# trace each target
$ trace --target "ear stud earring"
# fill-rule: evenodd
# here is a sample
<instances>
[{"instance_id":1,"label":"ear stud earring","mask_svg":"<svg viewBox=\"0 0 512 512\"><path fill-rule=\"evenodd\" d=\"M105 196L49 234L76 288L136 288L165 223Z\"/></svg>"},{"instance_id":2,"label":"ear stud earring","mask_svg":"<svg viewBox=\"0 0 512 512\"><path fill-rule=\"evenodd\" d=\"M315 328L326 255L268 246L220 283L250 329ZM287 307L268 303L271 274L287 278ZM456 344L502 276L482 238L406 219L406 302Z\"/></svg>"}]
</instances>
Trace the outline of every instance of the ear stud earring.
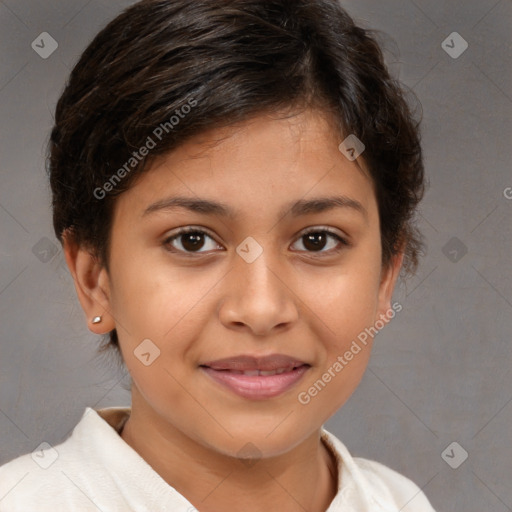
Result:
<instances>
[{"instance_id":1,"label":"ear stud earring","mask_svg":"<svg viewBox=\"0 0 512 512\"><path fill-rule=\"evenodd\" d=\"M93 318L92 322L93 324L97 324L101 322L102 318L101 316L97 316Z\"/></svg>"}]
</instances>

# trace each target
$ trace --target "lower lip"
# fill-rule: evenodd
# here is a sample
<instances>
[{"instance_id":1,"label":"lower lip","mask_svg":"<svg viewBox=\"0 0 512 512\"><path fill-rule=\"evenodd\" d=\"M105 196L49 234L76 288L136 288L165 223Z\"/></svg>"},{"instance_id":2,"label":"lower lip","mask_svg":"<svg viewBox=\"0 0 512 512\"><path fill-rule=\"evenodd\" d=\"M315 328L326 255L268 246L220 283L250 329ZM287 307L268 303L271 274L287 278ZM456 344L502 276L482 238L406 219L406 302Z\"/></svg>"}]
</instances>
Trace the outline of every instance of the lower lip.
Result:
<instances>
[{"instance_id":1,"label":"lower lip","mask_svg":"<svg viewBox=\"0 0 512 512\"><path fill-rule=\"evenodd\" d=\"M309 368L306 364L293 370L279 374L273 375L266 375L250 376L223 370L217 370L207 367L200 368L215 381L228 388L236 394L245 398L252 399L265 399L275 397L283 393L299 382Z\"/></svg>"}]
</instances>

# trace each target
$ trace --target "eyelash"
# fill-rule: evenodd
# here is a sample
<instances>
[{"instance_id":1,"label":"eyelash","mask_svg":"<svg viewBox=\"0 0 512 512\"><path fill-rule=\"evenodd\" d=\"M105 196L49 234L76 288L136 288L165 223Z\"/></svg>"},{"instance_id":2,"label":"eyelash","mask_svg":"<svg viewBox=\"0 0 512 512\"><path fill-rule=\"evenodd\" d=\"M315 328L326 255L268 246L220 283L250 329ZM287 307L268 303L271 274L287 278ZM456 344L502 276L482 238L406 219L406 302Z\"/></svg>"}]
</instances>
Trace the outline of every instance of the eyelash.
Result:
<instances>
[{"instance_id":1,"label":"eyelash","mask_svg":"<svg viewBox=\"0 0 512 512\"><path fill-rule=\"evenodd\" d=\"M169 252L180 253L193 257L196 257L203 254L207 254L204 252L189 252L178 249L171 246L171 243L183 235L192 233L206 235L214 240L215 240L208 232L198 228L190 227L181 228L174 234L164 240L163 244ZM321 255L325 254L330 255L336 254L340 252L345 248L351 245L348 241L336 233L327 228L315 228L302 233L297 239L298 240L311 233L326 233L337 240L340 244L340 246L334 249L327 251L319 250L321 251L304 251L312 254L317 254Z\"/></svg>"}]
</instances>

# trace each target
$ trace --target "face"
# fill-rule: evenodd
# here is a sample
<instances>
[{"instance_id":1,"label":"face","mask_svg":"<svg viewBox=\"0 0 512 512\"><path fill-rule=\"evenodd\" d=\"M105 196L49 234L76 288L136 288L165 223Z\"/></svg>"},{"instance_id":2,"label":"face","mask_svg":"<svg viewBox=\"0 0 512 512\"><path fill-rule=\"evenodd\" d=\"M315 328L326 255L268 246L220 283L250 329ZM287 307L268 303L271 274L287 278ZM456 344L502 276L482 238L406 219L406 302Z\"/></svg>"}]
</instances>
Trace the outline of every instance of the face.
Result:
<instances>
[{"instance_id":1,"label":"face","mask_svg":"<svg viewBox=\"0 0 512 512\"><path fill-rule=\"evenodd\" d=\"M131 375L138 402L162 424L219 453L234 455L249 441L266 457L284 453L311 435L350 397L360 381L370 356L371 336L355 350L354 340L389 312L391 295L400 262L383 270L381 266L381 243L376 195L361 158L351 163L338 149L341 139L320 113L309 111L291 118L278 120L261 115L234 128L214 130L193 139L158 160L117 200L111 234L110 273L102 269L108 319L117 330L122 354ZM340 198L337 204L322 208L317 200ZM195 204L199 200L218 204L224 208ZM178 196L188 201L176 202Z\"/></svg>"}]
</instances>

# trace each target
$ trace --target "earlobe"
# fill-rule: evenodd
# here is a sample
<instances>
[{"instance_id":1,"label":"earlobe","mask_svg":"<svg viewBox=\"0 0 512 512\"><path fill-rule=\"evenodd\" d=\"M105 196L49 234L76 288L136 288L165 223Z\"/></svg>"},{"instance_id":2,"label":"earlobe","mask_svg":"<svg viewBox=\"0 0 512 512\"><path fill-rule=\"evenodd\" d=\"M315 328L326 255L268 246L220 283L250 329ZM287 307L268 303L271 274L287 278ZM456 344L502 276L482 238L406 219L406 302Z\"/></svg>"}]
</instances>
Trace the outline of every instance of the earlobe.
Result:
<instances>
[{"instance_id":1,"label":"earlobe","mask_svg":"<svg viewBox=\"0 0 512 512\"><path fill-rule=\"evenodd\" d=\"M76 244L71 233L67 231L63 236L63 248L67 264L73 279L79 301L86 316L89 330L97 334L105 334L115 328L115 323L111 313L110 298L110 283L107 271L95 255L85 248Z\"/></svg>"}]
</instances>

